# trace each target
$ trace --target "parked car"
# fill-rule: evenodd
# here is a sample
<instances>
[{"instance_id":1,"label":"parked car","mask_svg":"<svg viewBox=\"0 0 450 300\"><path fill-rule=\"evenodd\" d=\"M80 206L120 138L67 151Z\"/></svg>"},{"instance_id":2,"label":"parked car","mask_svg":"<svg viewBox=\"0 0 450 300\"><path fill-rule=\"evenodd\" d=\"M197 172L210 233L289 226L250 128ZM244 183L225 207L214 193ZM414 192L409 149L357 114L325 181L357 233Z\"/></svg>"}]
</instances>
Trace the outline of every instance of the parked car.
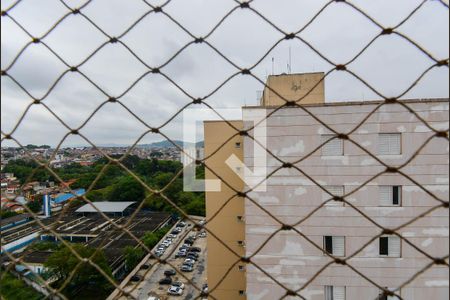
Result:
<instances>
[{"instance_id":1,"label":"parked car","mask_svg":"<svg viewBox=\"0 0 450 300\"><path fill-rule=\"evenodd\" d=\"M188 238L184 240L184 243L190 245L192 245L194 242L192 239Z\"/></svg>"},{"instance_id":2,"label":"parked car","mask_svg":"<svg viewBox=\"0 0 450 300\"><path fill-rule=\"evenodd\" d=\"M168 237L171 238L175 239L177 236L176 234L169 234Z\"/></svg>"},{"instance_id":3,"label":"parked car","mask_svg":"<svg viewBox=\"0 0 450 300\"><path fill-rule=\"evenodd\" d=\"M197 247L190 247L189 250L191 252L196 252L200 253L201 252L201 248Z\"/></svg>"},{"instance_id":4,"label":"parked car","mask_svg":"<svg viewBox=\"0 0 450 300\"><path fill-rule=\"evenodd\" d=\"M189 257L195 257L193 258L198 259L199 255L197 252L188 252L187 255L187 257L191 258Z\"/></svg>"},{"instance_id":5,"label":"parked car","mask_svg":"<svg viewBox=\"0 0 450 300\"><path fill-rule=\"evenodd\" d=\"M176 275L176 271L172 269L171 269L164 271L164 275L169 276L171 276Z\"/></svg>"},{"instance_id":6,"label":"parked car","mask_svg":"<svg viewBox=\"0 0 450 300\"><path fill-rule=\"evenodd\" d=\"M135 275L131 277L130 280L130 281L135 282L141 281L142 279L142 277L138 275Z\"/></svg>"},{"instance_id":7,"label":"parked car","mask_svg":"<svg viewBox=\"0 0 450 300\"><path fill-rule=\"evenodd\" d=\"M175 282L174 283L173 281L172 286L177 287L178 287L184 290L185 286L184 283L183 283L179 281Z\"/></svg>"},{"instance_id":8,"label":"parked car","mask_svg":"<svg viewBox=\"0 0 450 300\"><path fill-rule=\"evenodd\" d=\"M194 267L194 263L192 262L184 262L183 265L185 265L189 266Z\"/></svg>"},{"instance_id":9,"label":"parked car","mask_svg":"<svg viewBox=\"0 0 450 300\"><path fill-rule=\"evenodd\" d=\"M206 232L202 232L199 234L199 238L205 238L206 236Z\"/></svg>"},{"instance_id":10,"label":"parked car","mask_svg":"<svg viewBox=\"0 0 450 300\"><path fill-rule=\"evenodd\" d=\"M186 257L187 255L185 251L178 251L180 252L176 253L175 258L177 258Z\"/></svg>"},{"instance_id":11,"label":"parked car","mask_svg":"<svg viewBox=\"0 0 450 300\"><path fill-rule=\"evenodd\" d=\"M183 272L192 272L193 270L193 266L185 264L183 264L180 269Z\"/></svg>"},{"instance_id":12,"label":"parked car","mask_svg":"<svg viewBox=\"0 0 450 300\"><path fill-rule=\"evenodd\" d=\"M187 224L183 221L179 222L176 226L177 227L185 227L186 225Z\"/></svg>"},{"instance_id":13,"label":"parked car","mask_svg":"<svg viewBox=\"0 0 450 300\"><path fill-rule=\"evenodd\" d=\"M186 258L184 262L186 264L195 264L196 260L195 260L191 258Z\"/></svg>"},{"instance_id":14,"label":"parked car","mask_svg":"<svg viewBox=\"0 0 450 300\"><path fill-rule=\"evenodd\" d=\"M162 278L159 282L160 285L168 285L172 284L172 279L169 277L164 277L166 278Z\"/></svg>"},{"instance_id":15,"label":"parked car","mask_svg":"<svg viewBox=\"0 0 450 300\"><path fill-rule=\"evenodd\" d=\"M171 286L168 290L168 294L171 295L181 296L183 293L183 289L180 289L182 288Z\"/></svg>"},{"instance_id":16,"label":"parked car","mask_svg":"<svg viewBox=\"0 0 450 300\"><path fill-rule=\"evenodd\" d=\"M140 269L148 269L152 266L149 264L144 264L140 266Z\"/></svg>"}]
</instances>

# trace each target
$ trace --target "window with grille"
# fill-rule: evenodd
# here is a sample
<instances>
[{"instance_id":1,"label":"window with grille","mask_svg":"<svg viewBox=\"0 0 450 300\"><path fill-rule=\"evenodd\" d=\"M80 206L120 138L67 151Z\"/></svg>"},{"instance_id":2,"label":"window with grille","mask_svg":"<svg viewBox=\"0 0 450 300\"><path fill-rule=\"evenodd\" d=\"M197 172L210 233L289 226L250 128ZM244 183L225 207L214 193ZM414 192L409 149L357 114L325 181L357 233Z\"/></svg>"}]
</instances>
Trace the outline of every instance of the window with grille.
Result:
<instances>
[{"instance_id":1,"label":"window with grille","mask_svg":"<svg viewBox=\"0 0 450 300\"><path fill-rule=\"evenodd\" d=\"M345 237L341 236L324 236L324 250L328 253L333 255L334 256L345 256Z\"/></svg>"},{"instance_id":2,"label":"window with grille","mask_svg":"<svg viewBox=\"0 0 450 300\"><path fill-rule=\"evenodd\" d=\"M341 156L344 154L343 151L343 140L336 138L332 140L329 140L335 136L336 135L322 135L321 138L321 143L327 142L326 144L322 146L322 156Z\"/></svg>"},{"instance_id":3,"label":"window with grille","mask_svg":"<svg viewBox=\"0 0 450 300\"><path fill-rule=\"evenodd\" d=\"M331 286L325 286L325 300L345 300L345 287Z\"/></svg>"},{"instance_id":4,"label":"window with grille","mask_svg":"<svg viewBox=\"0 0 450 300\"><path fill-rule=\"evenodd\" d=\"M383 134L379 134L378 141L378 154L383 155L397 155L401 154L401 134L399 133L381 133Z\"/></svg>"},{"instance_id":5,"label":"window with grille","mask_svg":"<svg viewBox=\"0 0 450 300\"><path fill-rule=\"evenodd\" d=\"M400 257L401 253L401 241L399 237L394 235L390 235L392 236L384 236L379 238L379 255L381 256L396 257Z\"/></svg>"},{"instance_id":6,"label":"window with grille","mask_svg":"<svg viewBox=\"0 0 450 300\"><path fill-rule=\"evenodd\" d=\"M324 187L329 193L326 193L327 192L323 191L323 201L326 201L333 197L329 194L330 193L333 195L338 196L343 196L345 191L345 187L340 185L331 185L329 186L324 186ZM343 206L344 204L343 202L335 201L330 201L325 204L327 206Z\"/></svg>"},{"instance_id":7,"label":"window with grille","mask_svg":"<svg viewBox=\"0 0 450 300\"><path fill-rule=\"evenodd\" d=\"M401 186L380 186L379 189L379 193L380 205L383 206L400 206L401 204Z\"/></svg>"}]
</instances>

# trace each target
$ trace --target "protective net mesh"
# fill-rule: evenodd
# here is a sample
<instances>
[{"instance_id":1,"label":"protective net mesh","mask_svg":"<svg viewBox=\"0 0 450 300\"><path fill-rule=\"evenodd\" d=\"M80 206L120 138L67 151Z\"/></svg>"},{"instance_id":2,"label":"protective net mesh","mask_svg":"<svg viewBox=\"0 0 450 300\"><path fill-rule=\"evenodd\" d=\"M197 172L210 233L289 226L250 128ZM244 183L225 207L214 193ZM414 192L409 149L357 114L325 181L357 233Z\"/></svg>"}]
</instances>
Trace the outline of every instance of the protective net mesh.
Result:
<instances>
[{"instance_id":1,"label":"protective net mesh","mask_svg":"<svg viewBox=\"0 0 450 300\"><path fill-rule=\"evenodd\" d=\"M17 6L25 6L31 1L18 1L8 7L2 7L1 22L12 22L29 37L29 42L18 51L11 62L0 72L30 97L30 102L9 132L2 131L2 143L7 140L18 145L37 166L22 187L26 185L37 171L44 169L69 189L71 188L50 165L57 151L46 161L37 160L15 135L20 125L26 122L26 117L33 106L42 106L66 128L66 134L55 149L60 149L66 139L72 135L77 135L102 155L108 161L85 192L91 191L110 165L117 165L143 186L149 196L155 195L175 209L179 215L196 224L195 229L203 227L165 194L176 178L182 176L183 169L162 189L153 188L123 163L146 135L160 136L182 151L182 147L161 131L187 108L201 104L221 116L209 102L209 98L237 76L248 76L284 100L285 104L271 110L266 119L287 107L295 107L301 110L331 132L330 138L309 153L294 161L285 161L266 148L268 156L281 164L266 176L265 181L283 169L290 169L307 178L319 188L329 195L329 199L317 206L314 210L294 224L285 224L268 209L252 198L251 193L256 187L243 191L237 190L208 165L208 159L217 154L218 150L201 160L202 165L235 192L207 222L211 222L234 197L244 197L280 225L250 257L242 257L237 253L213 231L205 227L206 231L220 242L224 248L236 255L236 261L223 275L222 280L215 286L210 286L209 293L213 292L238 264L252 265L266 276L272 282L287 291L281 299L288 297L308 298L301 294L324 270L334 264L349 268L385 294L403 299L398 292L427 270L436 265L448 265L448 256L434 257L399 233L400 230L439 209L448 210L448 199L442 199L402 170L434 139L448 139L448 130L438 130L432 126L406 102L399 100L416 86L427 73L437 68L448 68L448 58L438 57L397 29L406 22L429 1L423 1L394 27L387 28L350 1L329 1L307 22L295 32L286 32L253 7L254 1L241 2L236 0L233 6L205 36L197 36L164 9L172 0L158 6L142 1L146 8L136 20L118 36L110 36L85 11L94 1L86 1L81 7L73 8L69 2L60 0L66 11L42 36L33 36L22 19L14 17L14 11ZM274 48L285 40L291 40L306 46L334 68L326 72L322 81L333 73L343 72L356 79L382 99L353 129L347 132L339 132L315 115L308 106L303 105L302 101L308 94L295 101L289 100L280 95L255 74L254 70L271 52ZM297 290L290 289L278 279L256 263L253 259L276 234L289 231L297 234L320 251L324 249L297 228L331 201L340 201L357 212L362 217L379 229L379 233L356 251L344 257L336 257L329 253L323 252L332 259L321 268ZM360 75L349 69L348 65L356 60L381 37L395 34L428 58L431 63L406 89L394 97L389 97L366 81ZM401 105L433 133L402 165L390 165L358 143L352 135L373 115L387 105ZM399 226L392 228L386 227L375 220L347 198L383 174L396 174L405 178L435 200L435 205ZM311 175L298 166L329 142L340 139L352 144L383 166L384 170L373 176L353 191L342 196L332 194ZM336 63L301 36L303 32L318 21L318 17L336 2L351 9L354 13L364 17L377 28L379 33L370 41L351 59L344 63ZM363 273L353 266L351 260L360 253L372 242L386 234L395 235L429 260L428 264L395 289L388 289L371 279L371 274ZM233 14L241 10L249 11L278 32L279 38L254 65L244 67L234 62L208 40ZM194 44L209 48L228 63L236 71L225 79L212 91L201 97L194 96L175 81L165 70L177 57ZM107 153L81 131L106 103L113 103L124 108L147 129L121 157L117 158ZM123 39L130 31L152 15L161 15L191 37L190 41L178 49L173 56L157 65L148 65ZM157 74L169 82L173 87L191 99L191 103L182 106L158 126L139 116L122 101L123 97L148 74ZM79 127L73 128L44 101L68 73L76 73L86 80L106 98ZM119 95L113 95L100 86L80 68L99 54L100 50L110 44L124 49L139 62L146 71ZM45 40L71 15L84 19L104 37L104 42L76 65L69 64L65 55L52 48ZM41 45L66 66L42 97L36 97L10 72L34 43ZM67 298L62 292L79 270L89 264L108 280L116 289L118 297L134 298L132 289L126 289L110 274L93 261L96 251L88 258L83 258L69 242L63 238L53 225L49 226L26 206L23 206L40 228L56 237L80 261L57 290L41 277L41 281L49 293L47 297ZM143 200L138 208L125 223L118 224L97 208L98 213L115 229L114 234L124 234L143 249L159 263L178 269L170 262L155 256L136 234L132 227L143 205ZM222 144L224 145L236 136L244 136L263 146L251 133L255 126L242 131L222 117L237 132ZM198 291L195 300L203 297L201 284L195 283L182 272L176 272ZM21 256L15 256L6 251L4 255L13 261L26 265ZM448 11L448 4L443 1L434 1L440 3L443 10ZM86 203L93 203L85 195L77 197ZM70 213L65 205L60 217ZM194 160L190 153L185 153ZM208 297L216 299L212 294ZM14 267L10 264L7 269Z\"/></svg>"}]
</instances>

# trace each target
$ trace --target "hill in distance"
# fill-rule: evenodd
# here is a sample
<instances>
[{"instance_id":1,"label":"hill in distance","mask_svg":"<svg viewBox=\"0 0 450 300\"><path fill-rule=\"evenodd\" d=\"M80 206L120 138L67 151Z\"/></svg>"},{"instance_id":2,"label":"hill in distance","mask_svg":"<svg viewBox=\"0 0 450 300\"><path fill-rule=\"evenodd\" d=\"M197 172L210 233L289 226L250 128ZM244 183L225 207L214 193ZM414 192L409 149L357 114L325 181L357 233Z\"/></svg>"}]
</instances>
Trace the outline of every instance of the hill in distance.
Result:
<instances>
[{"instance_id":1,"label":"hill in distance","mask_svg":"<svg viewBox=\"0 0 450 300\"><path fill-rule=\"evenodd\" d=\"M151 148L168 148L175 147L174 144L182 148L184 143L183 141L178 140L174 140L171 142L167 140L163 140L163 141L147 144L138 145L138 147ZM202 141L197 143L196 142L196 147L204 147L204 142ZM194 146L194 144L192 143L186 143L190 146Z\"/></svg>"}]
</instances>

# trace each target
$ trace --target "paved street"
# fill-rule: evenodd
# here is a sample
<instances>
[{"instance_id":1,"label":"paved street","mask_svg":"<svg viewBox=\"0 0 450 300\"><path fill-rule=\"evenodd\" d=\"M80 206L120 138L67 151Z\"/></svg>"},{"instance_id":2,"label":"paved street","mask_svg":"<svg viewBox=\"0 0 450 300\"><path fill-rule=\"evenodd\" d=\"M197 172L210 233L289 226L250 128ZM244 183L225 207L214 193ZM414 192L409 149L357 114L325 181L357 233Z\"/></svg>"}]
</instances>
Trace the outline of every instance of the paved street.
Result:
<instances>
[{"instance_id":1,"label":"paved street","mask_svg":"<svg viewBox=\"0 0 450 300\"><path fill-rule=\"evenodd\" d=\"M185 258L179 258L175 259L175 255L178 251L178 248L182 245L185 238L197 232L192 229L193 227L189 221L187 225L174 241L167 249L163 258L169 257L168 262L175 266L177 270L177 274L171 277L173 281L182 281L185 285L183 296L168 296L167 291L170 285L160 285L159 282L164 276L163 272L172 268L168 265L156 264L158 260L150 259L145 263L152 268L139 270L136 274L144 278L139 282L129 282L124 289L127 291L132 291L131 294L141 300L146 300L151 296L158 296L161 300L184 299L188 300L193 299L199 295L200 291L196 289L191 285L187 283L187 279L182 277L181 273L194 282L199 289L207 282L206 275L206 238L197 238L193 246L198 247L202 249L197 262L195 263L193 272L184 273L178 270L182 265ZM119 299L126 299L124 296Z\"/></svg>"}]
</instances>

